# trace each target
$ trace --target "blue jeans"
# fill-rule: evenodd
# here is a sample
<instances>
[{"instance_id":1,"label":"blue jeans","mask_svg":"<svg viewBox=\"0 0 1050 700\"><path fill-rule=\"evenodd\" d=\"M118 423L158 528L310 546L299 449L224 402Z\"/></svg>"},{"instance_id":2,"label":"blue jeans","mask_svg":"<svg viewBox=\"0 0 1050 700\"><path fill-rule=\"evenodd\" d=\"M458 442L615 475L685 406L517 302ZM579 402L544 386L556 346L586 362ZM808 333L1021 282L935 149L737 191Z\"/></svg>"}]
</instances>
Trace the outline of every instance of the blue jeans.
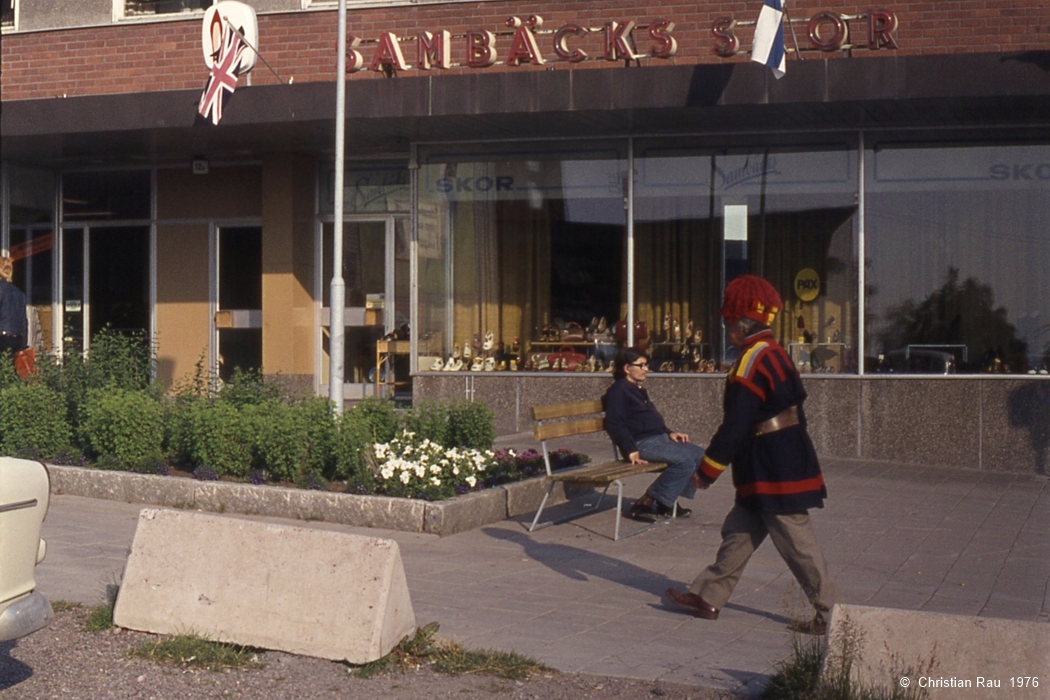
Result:
<instances>
[{"instance_id":1,"label":"blue jeans","mask_svg":"<svg viewBox=\"0 0 1050 700\"><path fill-rule=\"evenodd\" d=\"M704 449L691 443L679 443L672 441L668 435L662 434L638 440L639 455L642 459L653 462L666 462L668 466L647 490L648 494L666 507L672 507L680 495L692 499L697 490L691 479L704 455Z\"/></svg>"}]
</instances>

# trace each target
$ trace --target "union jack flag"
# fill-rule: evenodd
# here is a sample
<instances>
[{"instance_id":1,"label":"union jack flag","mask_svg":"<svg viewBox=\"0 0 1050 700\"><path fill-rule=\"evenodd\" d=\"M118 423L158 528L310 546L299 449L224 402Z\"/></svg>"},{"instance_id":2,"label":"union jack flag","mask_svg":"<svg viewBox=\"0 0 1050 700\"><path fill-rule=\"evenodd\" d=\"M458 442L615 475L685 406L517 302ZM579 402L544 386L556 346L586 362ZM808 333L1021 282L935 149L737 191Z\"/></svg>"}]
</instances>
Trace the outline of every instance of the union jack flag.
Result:
<instances>
[{"instance_id":1,"label":"union jack flag","mask_svg":"<svg viewBox=\"0 0 1050 700\"><path fill-rule=\"evenodd\" d=\"M208 121L217 126L221 120L224 106L236 88L242 55L247 47L240 34L231 24L227 22L223 42L214 56L210 75L207 81L198 106L199 121Z\"/></svg>"}]
</instances>

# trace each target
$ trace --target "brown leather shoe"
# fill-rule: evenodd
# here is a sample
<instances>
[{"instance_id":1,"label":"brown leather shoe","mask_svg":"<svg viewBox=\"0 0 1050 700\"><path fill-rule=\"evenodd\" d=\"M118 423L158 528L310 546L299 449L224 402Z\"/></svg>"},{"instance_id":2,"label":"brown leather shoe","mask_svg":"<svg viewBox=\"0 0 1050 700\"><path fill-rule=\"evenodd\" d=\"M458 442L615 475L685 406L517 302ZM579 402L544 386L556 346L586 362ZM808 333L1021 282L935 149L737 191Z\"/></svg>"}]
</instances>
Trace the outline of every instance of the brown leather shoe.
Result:
<instances>
[{"instance_id":1,"label":"brown leather shoe","mask_svg":"<svg viewBox=\"0 0 1050 700\"><path fill-rule=\"evenodd\" d=\"M796 633L811 635L825 635L827 631L827 623L825 619L819 615L810 620L798 620L792 623L790 627Z\"/></svg>"},{"instance_id":2,"label":"brown leather shoe","mask_svg":"<svg viewBox=\"0 0 1050 700\"><path fill-rule=\"evenodd\" d=\"M719 615L719 610L707 603L699 596L690 592L681 592L670 587L666 592L669 599L680 607L693 611L700 618L711 620L716 620Z\"/></svg>"}]
</instances>

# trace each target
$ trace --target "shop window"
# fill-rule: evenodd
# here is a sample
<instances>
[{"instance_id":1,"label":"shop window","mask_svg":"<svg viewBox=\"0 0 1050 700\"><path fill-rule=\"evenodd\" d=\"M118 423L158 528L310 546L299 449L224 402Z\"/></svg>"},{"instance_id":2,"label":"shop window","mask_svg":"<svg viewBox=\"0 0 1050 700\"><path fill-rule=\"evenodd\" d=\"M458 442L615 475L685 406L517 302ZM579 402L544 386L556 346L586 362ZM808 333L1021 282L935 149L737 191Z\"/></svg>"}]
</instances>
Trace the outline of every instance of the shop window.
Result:
<instances>
[{"instance_id":1,"label":"shop window","mask_svg":"<svg viewBox=\"0 0 1050 700\"><path fill-rule=\"evenodd\" d=\"M93 221L151 219L151 201L150 170L121 170L120 171L68 172L63 175L62 200L63 220L68 221Z\"/></svg>"},{"instance_id":2,"label":"shop window","mask_svg":"<svg viewBox=\"0 0 1050 700\"><path fill-rule=\"evenodd\" d=\"M15 27L15 0L0 0L0 27L6 29Z\"/></svg>"},{"instance_id":3,"label":"shop window","mask_svg":"<svg viewBox=\"0 0 1050 700\"><path fill-rule=\"evenodd\" d=\"M636 153L634 256L635 317L647 325L654 371L703 372L722 370L735 357L724 336L719 311L722 288L734 277L747 272L765 277L779 290L786 306L773 326L776 335L803 372L856 372L857 319L856 200L857 186L855 150L850 144L706 149L699 145L691 147L679 140L639 142Z\"/></svg>"},{"instance_id":4,"label":"shop window","mask_svg":"<svg viewBox=\"0 0 1050 700\"><path fill-rule=\"evenodd\" d=\"M209 8L214 4L214 0L118 0L124 4L124 16L128 17L146 15L155 15L185 13L199 11Z\"/></svg>"},{"instance_id":5,"label":"shop window","mask_svg":"<svg viewBox=\"0 0 1050 700\"><path fill-rule=\"evenodd\" d=\"M422 328L418 370L562 369L547 357L565 352L574 368L598 370L611 358L613 324L626 313L626 143L585 142L572 147L535 144L450 153L435 150L425 154L419 176L418 245L419 321Z\"/></svg>"},{"instance_id":6,"label":"shop window","mask_svg":"<svg viewBox=\"0 0 1050 700\"><path fill-rule=\"evenodd\" d=\"M1050 144L931 145L894 139L876 139L867 156L866 266L866 366L871 372L960 373L1046 373L1050 368L1050 206Z\"/></svg>"}]
</instances>

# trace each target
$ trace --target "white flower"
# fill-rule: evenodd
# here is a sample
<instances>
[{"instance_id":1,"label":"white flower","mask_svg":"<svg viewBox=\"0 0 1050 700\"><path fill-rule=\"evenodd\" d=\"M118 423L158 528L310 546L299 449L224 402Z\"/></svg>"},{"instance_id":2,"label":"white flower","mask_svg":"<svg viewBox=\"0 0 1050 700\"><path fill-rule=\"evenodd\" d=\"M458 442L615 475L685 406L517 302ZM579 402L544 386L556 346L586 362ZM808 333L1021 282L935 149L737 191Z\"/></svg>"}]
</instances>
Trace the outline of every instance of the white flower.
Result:
<instances>
[{"instance_id":1,"label":"white flower","mask_svg":"<svg viewBox=\"0 0 1050 700\"><path fill-rule=\"evenodd\" d=\"M436 476L431 478L431 483L435 486L440 486L441 484L441 480L437 477Z\"/></svg>"},{"instance_id":2,"label":"white flower","mask_svg":"<svg viewBox=\"0 0 1050 700\"><path fill-rule=\"evenodd\" d=\"M386 464L388 465L384 465L381 471L381 474L384 480L388 480L392 478L394 473L393 465Z\"/></svg>"},{"instance_id":3,"label":"white flower","mask_svg":"<svg viewBox=\"0 0 1050 700\"><path fill-rule=\"evenodd\" d=\"M452 471L453 475L459 475L460 471L458 466L454 467L453 467Z\"/></svg>"},{"instance_id":4,"label":"white flower","mask_svg":"<svg viewBox=\"0 0 1050 700\"><path fill-rule=\"evenodd\" d=\"M402 483L407 485L412 477L408 471L403 471L400 476L400 479Z\"/></svg>"},{"instance_id":5,"label":"white flower","mask_svg":"<svg viewBox=\"0 0 1050 700\"><path fill-rule=\"evenodd\" d=\"M436 465L431 465L429 470L433 474L439 474L442 472L442 468L440 466Z\"/></svg>"},{"instance_id":6,"label":"white flower","mask_svg":"<svg viewBox=\"0 0 1050 700\"><path fill-rule=\"evenodd\" d=\"M469 476L467 477L466 478L466 483L472 488L476 485L477 481L474 476Z\"/></svg>"},{"instance_id":7,"label":"white flower","mask_svg":"<svg viewBox=\"0 0 1050 700\"><path fill-rule=\"evenodd\" d=\"M416 476L420 478L424 478L426 474L426 471L424 467L420 465L414 465L414 469Z\"/></svg>"}]
</instances>

